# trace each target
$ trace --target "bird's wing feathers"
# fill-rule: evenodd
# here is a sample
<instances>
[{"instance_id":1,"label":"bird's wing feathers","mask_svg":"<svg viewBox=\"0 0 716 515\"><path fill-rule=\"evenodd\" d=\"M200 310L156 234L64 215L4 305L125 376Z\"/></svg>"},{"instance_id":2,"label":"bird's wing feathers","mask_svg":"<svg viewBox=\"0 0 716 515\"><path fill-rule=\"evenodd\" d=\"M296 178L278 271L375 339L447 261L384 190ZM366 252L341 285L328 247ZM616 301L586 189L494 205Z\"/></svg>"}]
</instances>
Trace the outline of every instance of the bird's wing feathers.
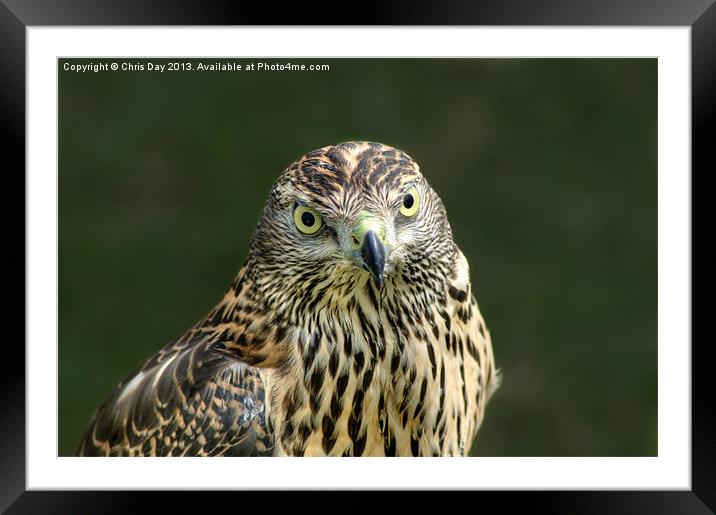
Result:
<instances>
[{"instance_id":1,"label":"bird's wing feathers","mask_svg":"<svg viewBox=\"0 0 716 515\"><path fill-rule=\"evenodd\" d=\"M273 438L267 427L266 407L263 382L258 370L217 349L211 341L180 341L169 345L148 361L141 369L121 383L112 395L98 410L79 448L78 455L113 456L134 456L231 455L235 456L270 455L273 451Z\"/></svg>"}]
</instances>

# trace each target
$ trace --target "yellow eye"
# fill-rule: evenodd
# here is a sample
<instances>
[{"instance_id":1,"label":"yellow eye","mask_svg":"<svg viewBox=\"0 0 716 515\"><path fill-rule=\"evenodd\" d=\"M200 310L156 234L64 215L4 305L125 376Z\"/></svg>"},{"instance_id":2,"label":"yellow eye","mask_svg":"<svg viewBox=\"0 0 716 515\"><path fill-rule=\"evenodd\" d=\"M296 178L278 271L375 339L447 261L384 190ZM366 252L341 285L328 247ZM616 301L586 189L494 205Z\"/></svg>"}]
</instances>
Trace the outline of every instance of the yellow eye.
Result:
<instances>
[{"instance_id":1,"label":"yellow eye","mask_svg":"<svg viewBox=\"0 0 716 515\"><path fill-rule=\"evenodd\" d=\"M297 206L293 215L295 226L304 234L311 235L316 233L321 227L323 222L319 214L315 211L305 206Z\"/></svg>"},{"instance_id":2,"label":"yellow eye","mask_svg":"<svg viewBox=\"0 0 716 515\"><path fill-rule=\"evenodd\" d=\"M407 217L411 217L415 215L418 211L420 206L420 197L418 192L415 186L412 186L408 191L403 198L401 203L400 210L401 214Z\"/></svg>"}]
</instances>

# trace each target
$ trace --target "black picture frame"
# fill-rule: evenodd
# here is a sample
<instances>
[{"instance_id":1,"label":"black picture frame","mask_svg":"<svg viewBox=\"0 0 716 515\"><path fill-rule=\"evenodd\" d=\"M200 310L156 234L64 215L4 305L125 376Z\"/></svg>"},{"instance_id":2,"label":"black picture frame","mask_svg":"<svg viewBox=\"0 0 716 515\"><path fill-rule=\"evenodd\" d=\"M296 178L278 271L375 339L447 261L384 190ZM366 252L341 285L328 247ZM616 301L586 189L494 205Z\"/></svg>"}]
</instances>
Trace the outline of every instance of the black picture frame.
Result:
<instances>
[{"instance_id":1,"label":"black picture frame","mask_svg":"<svg viewBox=\"0 0 716 515\"><path fill-rule=\"evenodd\" d=\"M531 512L608 513L712 513L716 508L716 421L711 379L710 339L694 337L707 323L711 309L708 301L694 302L700 293L703 297L716 286L716 252L708 239L695 240L696 229L708 230L710 221L704 197L709 191L703 186L710 171L716 170L711 136L716 122L716 9L713 0L590 0L566 0L537 2L526 0L433 3L418 9L414 3L396 2L383 6L343 4L325 10L300 4L277 7L272 4L241 5L229 2L173 2L166 0L95 2L84 0L68 0L58 3L51 0L0 0L0 125L4 200L1 204L3 245L0 259L3 281L5 326L0 381L0 509L10 513L132 513L150 510L152 504L161 503L164 510L189 511L193 505L214 506L217 502L231 504L241 498L241 509L246 509L246 493L128 492L26 491L25 404L25 330L25 280L26 276L25 223L20 226L18 212L25 213L25 85L26 28L31 26L98 25L236 25L258 24L403 25L460 25L691 26L692 118L692 278L692 313L692 491L474 492L475 502L498 502L502 508L529 507ZM301 503L305 495L295 492L272 497L272 504L281 499ZM361 492L350 492L340 496L341 503L360 502ZM53 435L56 421L47 419L48 432ZM424 497L416 494L411 498L419 501ZM22 334L12 335L11 328Z\"/></svg>"}]
</instances>

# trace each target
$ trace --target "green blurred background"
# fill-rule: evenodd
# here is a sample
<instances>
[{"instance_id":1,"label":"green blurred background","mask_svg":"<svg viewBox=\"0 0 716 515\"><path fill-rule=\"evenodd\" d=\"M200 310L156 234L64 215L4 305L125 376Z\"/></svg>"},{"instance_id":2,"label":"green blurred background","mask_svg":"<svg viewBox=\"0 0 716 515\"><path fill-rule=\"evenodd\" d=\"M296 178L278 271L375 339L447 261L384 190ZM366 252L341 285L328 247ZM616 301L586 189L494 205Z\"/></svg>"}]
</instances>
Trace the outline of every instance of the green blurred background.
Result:
<instances>
[{"instance_id":1,"label":"green blurred background","mask_svg":"<svg viewBox=\"0 0 716 515\"><path fill-rule=\"evenodd\" d=\"M486 456L640 456L657 454L657 61L653 59L501 59L309 60L291 62L330 64L330 72L116 72L82 73L63 71L64 62L89 64L90 60L59 61L59 453L72 455L92 414L116 384L149 356L204 315L220 298L246 256L248 243L272 183L283 169L303 153L325 145L353 139L378 141L404 149L415 159L447 207L455 238L471 263L473 287L493 337L497 364L503 369L504 383L492 402L472 454Z\"/></svg>"}]
</instances>

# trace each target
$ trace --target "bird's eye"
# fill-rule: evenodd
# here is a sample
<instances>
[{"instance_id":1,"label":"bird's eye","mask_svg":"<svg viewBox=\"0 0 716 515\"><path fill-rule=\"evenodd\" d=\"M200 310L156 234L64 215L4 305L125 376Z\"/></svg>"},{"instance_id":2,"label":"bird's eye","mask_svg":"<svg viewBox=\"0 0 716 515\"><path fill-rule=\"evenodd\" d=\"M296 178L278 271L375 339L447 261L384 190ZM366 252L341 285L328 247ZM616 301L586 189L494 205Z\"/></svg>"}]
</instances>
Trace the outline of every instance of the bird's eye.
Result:
<instances>
[{"instance_id":1,"label":"bird's eye","mask_svg":"<svg viewBox=\"0 0 716 515\"><path fill-rule=\"evenodd\" d=\"M418 192L415 186L412 186L408 191L403 198L400 208L400 213L407 217L411 217L418 213L420 205L420 197Z\"/></svg>"},{"instance_id":2,"label":"bird's eye","mask_svg":"<svg viewBox=\"0 0 716 515\"><path fill-rule=\"evenodd\" d=\"M297 206L293 213L294 222L299 231L307 235L315 234L321 227L323 223L319 214L315 211L305 206Z\"/></svg>"}]
</instances>

